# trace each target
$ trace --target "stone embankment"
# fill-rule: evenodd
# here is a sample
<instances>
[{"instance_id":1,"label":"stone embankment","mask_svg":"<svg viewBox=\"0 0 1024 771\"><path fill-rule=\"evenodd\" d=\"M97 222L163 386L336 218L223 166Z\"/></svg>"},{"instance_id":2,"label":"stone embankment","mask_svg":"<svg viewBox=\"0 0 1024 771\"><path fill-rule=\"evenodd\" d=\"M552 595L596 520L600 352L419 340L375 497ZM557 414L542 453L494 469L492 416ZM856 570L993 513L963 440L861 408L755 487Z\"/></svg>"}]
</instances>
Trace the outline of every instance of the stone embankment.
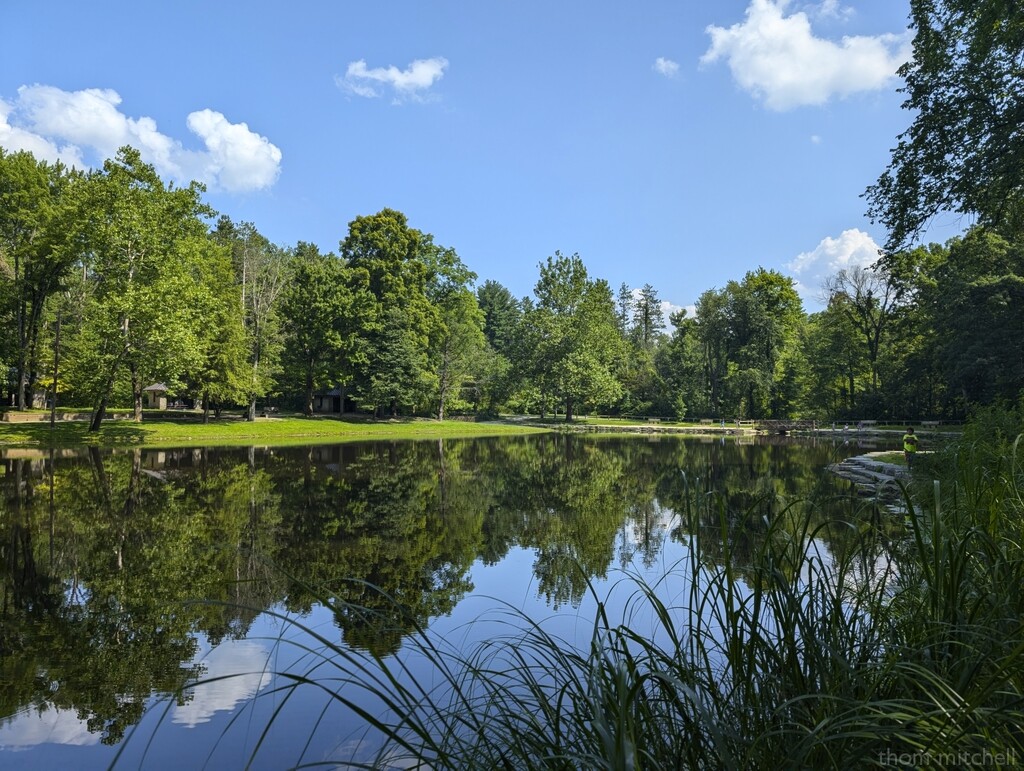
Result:
<instances>
[{"instance_id":1,"label":"stone embankment","mask_svg":"<svg viewBox=\"0 0 1024 771\"><path fill-rule=\"evenodd\" d=\"M827 467L830 472L842 478L853 482L859 495L863 497L872 499L882 507L893 512L902 512L904 508L899 482L908 483L910 478L909 470L903 466L878 460L878 456L885 453L867 453L863 455L851 457Z\"/></svg>"}]
</instances>

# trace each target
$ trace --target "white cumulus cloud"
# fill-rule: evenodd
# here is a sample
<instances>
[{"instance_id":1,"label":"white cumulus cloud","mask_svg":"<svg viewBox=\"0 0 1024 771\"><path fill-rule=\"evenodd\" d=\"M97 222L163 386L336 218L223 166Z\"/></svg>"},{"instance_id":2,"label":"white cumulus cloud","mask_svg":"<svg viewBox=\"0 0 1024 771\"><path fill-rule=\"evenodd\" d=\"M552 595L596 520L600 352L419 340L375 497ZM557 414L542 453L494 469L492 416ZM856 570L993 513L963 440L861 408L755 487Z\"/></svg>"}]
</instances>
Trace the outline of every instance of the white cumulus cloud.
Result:
<instances>
[{"instance_id":1,"label":"white cumulus cloud","mask_svg":"<svg viewBox=\"0 0 1024 771\"><path fill-rule=\"evenodd\" d=\"M279 172L282 155L280 150L265 138L251 131L245 123L232 124L219 112L206 109L190 114L187 119L188 128L204 142L208 152L199 155L206 164L206 176L216 178L221 186L229 190L251 190L269 187L276 179Z\"/></svg>"},{"instance_id":2,"label":"white cumulus cloud","mask_svg":"<svg viewBox=\"0 0 1024 771\"><path fill-rule=\"evenodd\" d=\"M653 66L653 70L666 77L671 78L677 76L679 69L679 64L673 60L662 57L658 57Z\"/></svg>"},{"instance_id":3,"label":"white cumulus cloud","mask_svg":"<svg viewBox=\"0 0 1024 771\"><path fill-rule=\"evenodd\" d=\"M336 76L335 81L338 86L349 93L368 98L380 97L386 88L391 90L398 101L408 99L421 100L432 86L442 78L449 63L443 56L435 58L414 60L406 69L401 70L393 65L388 67L368 68L364 59L349 63L344 76Z\"/></svg>"},{"instance_id":4,"label":"white cumulus cloud","mask_svg":"<svg viewBox=\"0 0 1024 771\"><path fill-rule=\"evenodd\" d=\"M826 237L812 250L798 255L785 266L797 280L797 289L806 305L817 305L823 283L826 278L844 269L867 268L878 260L880 247L869 234L855 228L845 230L837 237Z\"/></svg>"},{"instance_id":5,"label":"white cumulus cloud","mask_svg":"<svg viewBox=\"0 0 1024 771\"><path fill-rule=\"evenodd\" d=\"M822 105L834 97L844 97L855 93L882 89L890 86L900 65L910 58L910 34L885 34L873 36L845 36L838 42L814 36L807 13L800 11L786 15L789 0L751 0L744 21L727 28L711 25L706 30L711 39L711 45L700 61L703 65L725 60L737 84L763 102L770 109L781 111L805 105ZM822 5L823 10L838 13L837 7L827 2Z\"/></svg>"},{"instance_id":6,"label":"white cumulus cloud","mask_svg":"<svg viewBox=\"0 0 1024 771\"><path fill-rule=\"evenodd\" d=\"M824 0L815 9L816 15L824 19L831 19L846 20L853 16L855 12L852 7L840 5L839 0Z\"/></svg>"},{"instance_id":7,"label":"white cumulus cloud","mask_svg":"<svg viewBox=\"0 0 1024 771\"><path fill-rule=\"evenodd\" d=\"M232 124L221 113L207 109L191 113L186 120L189 129L204 142L206 150L189 150L178 140L160 132L155 121L149 117L132 118L121 111L121 96L112 89L87 89L70 92L46 84L19 87L17 99L10 103L0 100L0 146L12 151L26 150L47 161L60 161L81 168L114 156L121 146L130 145L138 149L144 161L153 165L160 174L185 183L193 179L233 193L267 188L275 182L280 171L281 151L266 138L250 130L245 123Z\"/></svg>"},{"instance_id":8,"label":"white cumulus cloud","mask_svg":"<svg viewBox=\"0 0 1024 771\"><path fill-rule=\"evenodd\" d=\"M32 153L36 158L50 162L61 161L68 165L80 167L85 166L78 148L72 145L65 144L60 146L54 142L23 128L9 124L8 116L14 111L14 106L0 99L0 147L12 152L25 151Z\"/></svg>"}]
</instances>

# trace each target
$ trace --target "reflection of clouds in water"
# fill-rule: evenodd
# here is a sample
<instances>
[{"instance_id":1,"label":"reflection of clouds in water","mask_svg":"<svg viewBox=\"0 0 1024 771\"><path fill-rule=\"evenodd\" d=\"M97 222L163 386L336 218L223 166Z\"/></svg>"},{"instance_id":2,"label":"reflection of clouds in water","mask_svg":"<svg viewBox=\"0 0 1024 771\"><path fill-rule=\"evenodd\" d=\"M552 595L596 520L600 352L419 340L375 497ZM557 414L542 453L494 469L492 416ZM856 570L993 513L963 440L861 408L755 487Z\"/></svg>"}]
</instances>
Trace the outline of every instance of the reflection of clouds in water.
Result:
<instances>
[{"instance_id":1,"label":"reflection of clouds in water","mask_svg":"<svg viewBox=\"0 0 1024 771\"><path fill-rule=\"evenodd\" d=\"M102 733L92 733L88 730L86 721L79 719L74 711L50 708L42 712L30 709L17 714L0 725L0 748L7 750L23 750L43 744L57 744L83 746L96 744L101 740Z\"/></svg>"},{"instance_id":2,"label":"reflection of clouds in water","mask_svg":"<svg viewBox=\"0 0 1024 771\"><path fill-rule=\"evenodd\" d=\"M256 642L245 640L237 641L229 640L223 642L205 656L192 663L201 663L206 671L199 684L187 691L189 701L183 705L175 706L172 719L174 723L192 727L209 721L217 711L232 711L238 704L251 698L270 683L272 678L269 668L270 652ZM208 683L213 678L223 678Z\"/></svg>"}]
</instances>

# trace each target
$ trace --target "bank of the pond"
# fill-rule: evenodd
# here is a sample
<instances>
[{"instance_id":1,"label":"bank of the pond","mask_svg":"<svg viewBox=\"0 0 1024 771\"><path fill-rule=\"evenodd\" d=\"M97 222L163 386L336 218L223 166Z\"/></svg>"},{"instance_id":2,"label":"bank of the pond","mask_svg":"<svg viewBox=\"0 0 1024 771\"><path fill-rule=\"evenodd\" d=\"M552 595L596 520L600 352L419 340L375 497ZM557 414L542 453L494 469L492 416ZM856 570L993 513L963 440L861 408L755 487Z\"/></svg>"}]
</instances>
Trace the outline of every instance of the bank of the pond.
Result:
<instances>
[{"instance_id":1,"label":"bank of the pond","mask_svg":"<svg viewBox=\"0 0 1024 771\"><path fill-rule=\"evenodd\" d=\"M118 420L105 422L98 432L89 432L86 422L60 422L51 429L49 423L0 423L0 447L123 447L127 446L152 447L272 445L276 446L368 440L464 438L540 433L550 429L511 422L440 421L427 419L384 420L290 417L270 417L250 422L234 418L224 418L204 424L199 419L134 421Z\"/></svg>"},{"instance_id":2,"label":"bank of the pond","mask_svg":"<svg viewBox=\"0 0 1024 771\"><path fill-rule=\"evenodd\" d=\"M591 420L582 420L567 423L563 420L542 421L536 419L522 420L520 424L548 430L573 433L597 433L615 435L666 434L700 436L751 435L758 433L753 426L738 426L728 423L723 426L718 423L710 424L665 423L658 421L639 423L623 420L609 419L598 422Z\"/></svg>"},{"instance_id":3,"label":"bank of the pond","mask_svg":"<svg viewBox=\"0 0 1024 771\"><path fill-rule=\"evenodd\" d=\"M905 488L910 485L912 476L910 471L902 460L902 454L890 451L879 451L850 457L827 467L830 472L853 483L860 497L870 499L884 510L892 514L907 514L907 499Z\"/></svg>"}]
</instances>

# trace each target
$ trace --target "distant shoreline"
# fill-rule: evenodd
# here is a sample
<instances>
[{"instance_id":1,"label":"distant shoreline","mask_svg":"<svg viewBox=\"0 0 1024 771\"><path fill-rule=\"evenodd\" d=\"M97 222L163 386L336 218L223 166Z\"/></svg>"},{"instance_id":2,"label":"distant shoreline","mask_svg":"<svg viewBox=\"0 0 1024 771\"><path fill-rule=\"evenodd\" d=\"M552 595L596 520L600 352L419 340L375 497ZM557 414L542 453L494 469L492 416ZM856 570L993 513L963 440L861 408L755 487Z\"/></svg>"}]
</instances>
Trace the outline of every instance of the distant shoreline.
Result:
<instances>
[{"instance_id":1,"label":"distant shoreline","mask_svg":"<svg viewBox=\"0 0 1024 771\"><path fill-rule=\"evenodd\" d=\"M205 424L196 420L117 420L105 421L98 432L89 432L86 422L58 421L52 430L48 422L0 423L0 448L24 448L133 447L162 448L196 446L238 446L259 445L276 446L383 440L465 438L524 435L547 432L549 428L502 421L474 421L419 419L376 420L289 416L262 418L250 422L235 418L212 419Z\"/></svg>"}]
</instances>

